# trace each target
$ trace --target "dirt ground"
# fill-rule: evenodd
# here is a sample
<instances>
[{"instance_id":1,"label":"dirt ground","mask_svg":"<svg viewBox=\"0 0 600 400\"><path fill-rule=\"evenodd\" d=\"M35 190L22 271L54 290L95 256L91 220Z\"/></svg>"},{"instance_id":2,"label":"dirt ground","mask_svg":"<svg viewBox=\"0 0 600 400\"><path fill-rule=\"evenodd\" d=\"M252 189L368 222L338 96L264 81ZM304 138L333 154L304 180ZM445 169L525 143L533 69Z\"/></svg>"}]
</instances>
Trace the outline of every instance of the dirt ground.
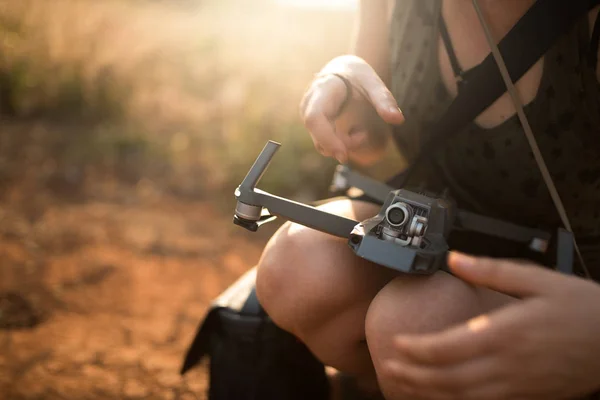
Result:
<instances>
[{"instance_id":1,"label":"dirt ground","mask_svg":"<svg viewBox=\"0 0 600 400\"><path fill-rule=\"evenodd\" d=\"M211 300L258 260L266 235L249 233L231 223L231 216L207 203L163 199L149 204L88 201L78 203L55 201L43 202L34 207L22 202L10 205L0 203L0 399L205 399L206 367L197 368L183 377L178 374L184 352Z\"/></svg>"}]
</instances>

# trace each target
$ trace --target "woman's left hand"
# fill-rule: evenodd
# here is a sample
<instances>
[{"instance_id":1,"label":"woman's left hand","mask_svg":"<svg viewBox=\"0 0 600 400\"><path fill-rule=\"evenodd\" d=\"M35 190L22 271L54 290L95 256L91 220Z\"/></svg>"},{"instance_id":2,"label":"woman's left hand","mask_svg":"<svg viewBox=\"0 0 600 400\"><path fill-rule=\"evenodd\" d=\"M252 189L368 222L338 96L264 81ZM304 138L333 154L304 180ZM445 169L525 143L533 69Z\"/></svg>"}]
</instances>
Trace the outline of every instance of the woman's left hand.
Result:
<instances>
[{"instance_id":1,"label":"woman's left hand","mask_svg":"<svg viewBox=\"0 0 600 400\"><path fill-rule=\"evenodd\" d=\"M386 364L386 371L398 385L398 390L410 398L423 399L546 399L566 399L588 394L600 388L600 285L574 276L569 276L534 265L505 260L473 257L453 252L449 257L450 268L456 276L468 282L522 298L497 310L441 332L421 335L402 335L395 338L395 353Z\"/></svg>"}]
</instances>

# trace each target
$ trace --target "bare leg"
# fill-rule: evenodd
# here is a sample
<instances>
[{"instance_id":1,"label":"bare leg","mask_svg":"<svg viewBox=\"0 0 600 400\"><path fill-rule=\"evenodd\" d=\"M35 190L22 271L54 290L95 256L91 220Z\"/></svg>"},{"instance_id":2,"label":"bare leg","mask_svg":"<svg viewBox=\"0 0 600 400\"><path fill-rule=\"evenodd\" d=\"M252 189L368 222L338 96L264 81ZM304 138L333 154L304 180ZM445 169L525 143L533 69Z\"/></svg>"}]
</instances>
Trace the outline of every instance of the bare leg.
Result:
<instances>
[{"instance_id":1,"label":"bare leg","mask_svg":"<svg viewBox=\"0 0 600 400\"><path fill-rule=\"evenodd\" d=\"M267 246L259 263L257 275L257 295L266 311L280 327L298 336L325 364L355 376L369 377L374 381L374 372L365 340L365 316L370 303L380 289L396 276L395 272L356 257L349 248L346 241L296 224L286 223L274 236ZM360 220L375 215L379 207L368 203L340 200L319 207L328 211Z\"/></svg>"},{"instance_id":2,"label":"bare leg","mask_svg":"<svg viewBox=\"0 0 600 400\"><path fill-rule=\"evenodd\" d=\"M429 277L405 277L394 279L380 291L371 304L366 317L366 336L375 369L380 370L382 362L393 353L392 339L398 333L417 333L434 332L464 321L515 300L510 297L487 289L473 287L444 272L439 272ZM378 374L379 387L387 400L405 400L395 390L395 384L386 373Z\"/></svg>"},{"instance_id":3,"label":"bare leg","mask_svg":"<svg viewBox=\"0 0 600 400\"><path fill-rule=\"evenodd\" d=\"M505 299L497 293L474 288L443 272L427 277L406 276L356 257L343 240L296 224L286 223L273 237L266 247L259 263L257 273L257 295L265 310L279 326L300 338L323 363L360 379L364 383L377 384L375 368L387 350L394 334L402 332L424 332L439 329L479 314L502 303ZM375 215L380 207L372 204L343 200L325 204L322 209L359 220ZM379 384L392 395L385 382L380 379Z\"/></svg>"}]
</instances>

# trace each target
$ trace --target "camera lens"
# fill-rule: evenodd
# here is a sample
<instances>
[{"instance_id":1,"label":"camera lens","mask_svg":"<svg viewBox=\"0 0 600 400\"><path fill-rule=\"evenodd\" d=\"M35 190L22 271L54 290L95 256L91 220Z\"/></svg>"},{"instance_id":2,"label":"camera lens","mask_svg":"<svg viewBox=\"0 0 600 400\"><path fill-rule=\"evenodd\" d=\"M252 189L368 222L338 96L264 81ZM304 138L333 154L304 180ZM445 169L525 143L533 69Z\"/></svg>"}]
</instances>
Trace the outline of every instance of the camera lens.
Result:
<instances>
[{"instance_id":1,"label":"camera lens","mask_svg":"<svg viewBox=\"0 0 600 400\"><path fill-rule=\"evenodd\" d=\"M394 208L389 211L387 216L390 223L394 225L398 225L401 224L404 220L406 216L405 212L402 209L398 208Z\"/></svg>"},{"instance_id":2,"label":"camera lens","mask_svg":"<svg viewBox=\"0 0 600 400\"><path fill-rule=\"evenodd\" d=\"M386 210L385 218L390 225L394 227L400 227L406 224L410 217L410 212L408 207L410 207L404 203L400 202L392 205Z\"/></svg>"}]
</instances>

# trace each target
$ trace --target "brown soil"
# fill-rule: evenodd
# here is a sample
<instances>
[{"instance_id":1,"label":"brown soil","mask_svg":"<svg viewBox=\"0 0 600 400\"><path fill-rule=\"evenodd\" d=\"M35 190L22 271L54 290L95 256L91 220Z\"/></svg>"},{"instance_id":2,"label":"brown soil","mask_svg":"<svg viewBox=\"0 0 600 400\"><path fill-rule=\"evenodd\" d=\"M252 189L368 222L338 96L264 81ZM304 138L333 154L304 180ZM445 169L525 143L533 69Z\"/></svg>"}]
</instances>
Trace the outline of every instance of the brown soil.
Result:
<instances>
[{"instance_id":1,"label":"brown soil","mask_svg":"<svg viewBox=\"0 0 600 400\"><path fill-rule=\"evenodd\" d=\"M183 377L178 374L184 352L211 300L256 262L266 235L252 235L231 223L231 215L217 211L210 205L163 199L152 204L118 204L106 202L87 202L80 204L65 204L58 201L46 202L32 209L24 202L0 205L0 399L205 399L206 366L197 368Z\"/></svg>"}]
</instances>

